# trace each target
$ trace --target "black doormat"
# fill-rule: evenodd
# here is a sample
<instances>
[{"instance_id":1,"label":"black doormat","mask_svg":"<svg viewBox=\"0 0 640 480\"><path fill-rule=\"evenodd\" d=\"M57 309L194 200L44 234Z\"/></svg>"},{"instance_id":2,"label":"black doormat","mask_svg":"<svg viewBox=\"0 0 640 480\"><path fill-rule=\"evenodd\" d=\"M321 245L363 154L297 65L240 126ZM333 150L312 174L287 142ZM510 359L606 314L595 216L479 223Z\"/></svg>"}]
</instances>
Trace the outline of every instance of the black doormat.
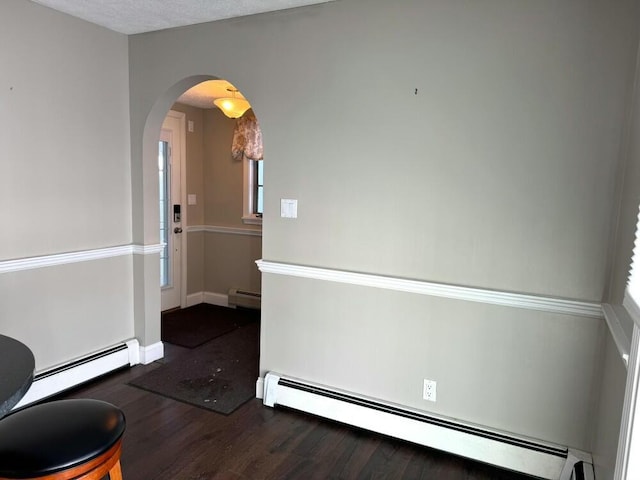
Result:
<instances>
[{"instance_id":1,"label":"black doormat","mask_svg":"<svg viewBox=\"0 0 640 480\"><path fill-rule=\"evenodd\" d=\"M170 398L227 415L249 400L255 397L255 385L259 370L259 322L253 322L212 340L191 351L187 351L174 360L146 374L132 380L129 384Z\"/></svg>"},{"instance_id":2,"label":"black doormat","mask_svg":"<svg viewBox=\"0 0 640 480\"><path fill-rule=\"evenodd\" d=\"M248 323L259 319L261 313L257 310L235 309L202 303L188 308L163 313L161 321L161 339L169 343L189 348L193 348Z\"/></svg>"}]
</instances>

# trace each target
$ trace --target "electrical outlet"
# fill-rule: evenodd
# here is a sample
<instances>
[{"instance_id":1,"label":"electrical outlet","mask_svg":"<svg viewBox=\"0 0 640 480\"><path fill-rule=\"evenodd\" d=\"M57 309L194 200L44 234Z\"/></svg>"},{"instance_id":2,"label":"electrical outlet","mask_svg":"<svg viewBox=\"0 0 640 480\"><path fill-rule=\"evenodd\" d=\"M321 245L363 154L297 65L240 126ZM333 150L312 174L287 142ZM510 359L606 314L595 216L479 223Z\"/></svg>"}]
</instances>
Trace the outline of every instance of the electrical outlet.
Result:
<instances>
[{"instance_id":1,"label":"electrical outlet","mask_svg":"<svg viewBox=\"0 0 640 480\"><path fill-rule=\"evenodd\" d=\"M423 395L423 399L429 401L436 402L436 395L437 391L436 386L437 386L437 382L433 380L424 379Z\"/></svg>"}]
</instances>

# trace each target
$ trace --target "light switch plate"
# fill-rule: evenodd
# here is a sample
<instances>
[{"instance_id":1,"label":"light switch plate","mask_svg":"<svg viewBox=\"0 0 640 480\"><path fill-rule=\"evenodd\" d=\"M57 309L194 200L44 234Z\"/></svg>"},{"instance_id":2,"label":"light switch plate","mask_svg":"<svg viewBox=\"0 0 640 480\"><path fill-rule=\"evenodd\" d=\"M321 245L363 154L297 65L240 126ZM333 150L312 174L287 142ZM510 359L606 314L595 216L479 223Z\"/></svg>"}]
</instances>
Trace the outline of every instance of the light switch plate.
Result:
<instances>
[{"instance_id":1,"label":"light switch plate","mask_svg":"<svg viewBox=\"0 0 640 480\"><path fill-rule=\"evenodd\" d=\"M297 199L281 199L281 218L297 218L297 203L298 203Z\"/></svg>"},{"instance_id":2,"label":"light switch plate","mask_svg":"<svg viewBox=\"0 0 640 480\"><path fill-rule=\"evenodd\" d=\"M197 198L196 194L188 194L188 205L197 205Z\"/></svg>"}]
</instances>

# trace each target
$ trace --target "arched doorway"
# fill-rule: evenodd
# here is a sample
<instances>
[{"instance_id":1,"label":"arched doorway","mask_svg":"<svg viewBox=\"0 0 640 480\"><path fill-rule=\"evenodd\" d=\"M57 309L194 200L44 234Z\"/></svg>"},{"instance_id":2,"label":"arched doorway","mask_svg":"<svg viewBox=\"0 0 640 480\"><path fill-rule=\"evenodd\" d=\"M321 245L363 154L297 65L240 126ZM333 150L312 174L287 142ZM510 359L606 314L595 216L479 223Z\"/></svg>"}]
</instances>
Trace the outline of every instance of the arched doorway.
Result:
<instances>
[{"instance_id":1,"label":"arched doorway","mask_svg":"<svg viewBox=\"0 0 640 480\"><path fill-rule=\"evenodd\" d=\"M135 170L132 165L132 181L134 185L134 235L143 238L143 245L160 244L159 212L158 151L160 133L167 114L185 91L205 81L219 79L213 76L197 75L182 80L165 91L154 103L144 125L141 160L138 167L140 178L135 179ZM141 362L147 363L163 356L163 347L161 339L160 318L161 305L159 291L161 268L153 264L156 255L144 255L134 260L135 329L143 347L141 351ZM192 247L194 255L190 255L189 248L192 239L203 233L209 240L217 235L221 238L234 234L241 235L234 244L240 244L247 241L248 237L253 237L250 241L254 243L257 236L254 225L230 228L224 219L212 225L210 220L190 222L187 207L187 197L198 197L198 201L202 203L202 196L185 191L182 196L181 205L182 227L184 236L182 254L186 290L187 270L197 257L197 248ZM182 307L193 305L199 301L221 305L226 292L215 288L205 288L201 291L194 292L192 288L183 295ZM135 184L137 180L142 186L142 198L135 199ZM239 162L234 168L244 170L245 162ZM261 230L258 242L260 252L255 258L261 258ZM257 268L253 265L258 276Z\"/></svg>"}]
</instances>

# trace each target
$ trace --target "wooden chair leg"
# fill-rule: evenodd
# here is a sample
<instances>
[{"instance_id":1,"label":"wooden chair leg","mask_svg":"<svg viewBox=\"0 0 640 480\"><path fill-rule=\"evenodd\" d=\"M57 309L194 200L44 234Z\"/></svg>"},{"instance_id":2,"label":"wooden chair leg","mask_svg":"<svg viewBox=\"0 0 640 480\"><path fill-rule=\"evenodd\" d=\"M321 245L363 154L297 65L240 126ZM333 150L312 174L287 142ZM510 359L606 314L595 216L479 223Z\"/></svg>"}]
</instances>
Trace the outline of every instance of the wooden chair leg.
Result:
<instances>
[{"instance_id":1,"label":"wooden chair leg","mask_svg":"<svg viewBox=\"0 0 640 480\"><path fill-rule=\"evenodd\" d=\"M109 472L109 476L110 480L122 480L122 476L120 462L119 459Z\"/></svg>"}]
</instances>

